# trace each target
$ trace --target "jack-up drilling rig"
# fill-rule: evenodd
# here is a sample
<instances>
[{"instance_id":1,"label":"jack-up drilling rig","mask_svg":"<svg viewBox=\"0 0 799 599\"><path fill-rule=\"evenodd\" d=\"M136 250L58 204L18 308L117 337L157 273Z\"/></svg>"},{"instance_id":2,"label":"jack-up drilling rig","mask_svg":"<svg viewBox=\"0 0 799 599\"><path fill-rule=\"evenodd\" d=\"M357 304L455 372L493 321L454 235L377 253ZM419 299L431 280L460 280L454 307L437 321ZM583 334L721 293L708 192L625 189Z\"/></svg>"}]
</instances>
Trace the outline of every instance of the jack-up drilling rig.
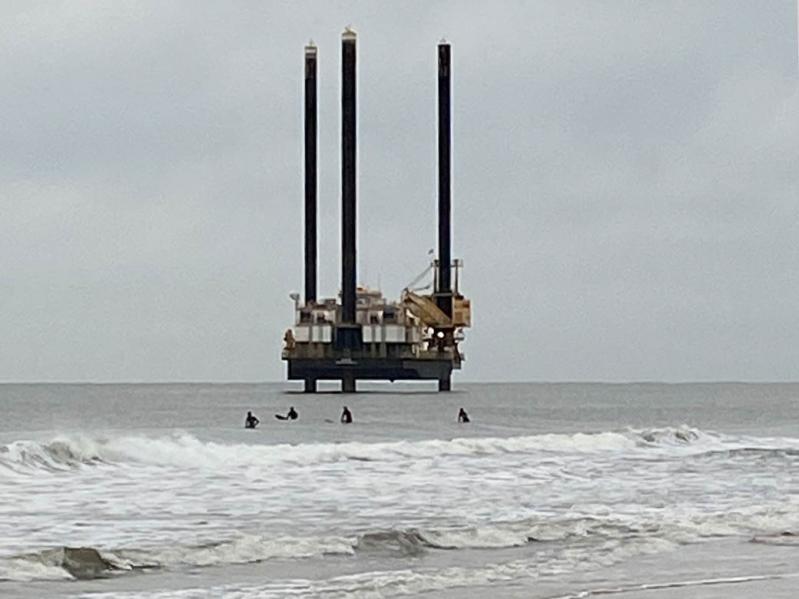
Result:
<instances>
[{"instance_id":1,"label":"jack-up drilling rig","mask_svg":"<svg viewBox=\"0 0 799 599\"><path fill-rule=\"evenodd\" d=\"M464 339L463 330L471 325L471 302L460 293L459 284L462 261L451 259L451 46L443 40L438 46L438 256L425 271L403 290L400 301L388 301L381 292L356 285L356 33L348 28L342 35L342 146L342 277L340 298L316 298L317 252L316 234L317 48L312 44L305 47L305 291L304 302L294 293L295 325L285 332L282 358L288 362L288 379L304 381L305 392L315 392L318 380L340 380L343 392L355 392L357 380L437 380L439 391L450 391L452 370L461 368L464 357L458 346ZM433 278L428 286L416 287L427 275Z\"/></svg>"}]
</instances>

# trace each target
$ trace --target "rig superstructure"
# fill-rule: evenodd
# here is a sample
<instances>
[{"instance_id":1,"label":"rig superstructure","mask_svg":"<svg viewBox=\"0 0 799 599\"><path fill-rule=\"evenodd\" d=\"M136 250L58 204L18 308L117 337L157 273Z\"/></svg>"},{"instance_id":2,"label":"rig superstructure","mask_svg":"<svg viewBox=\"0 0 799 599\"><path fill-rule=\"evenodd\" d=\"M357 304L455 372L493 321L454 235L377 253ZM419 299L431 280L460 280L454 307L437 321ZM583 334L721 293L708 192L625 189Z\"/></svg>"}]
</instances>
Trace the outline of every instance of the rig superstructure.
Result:
<instances>
[{"instance_id":1,"label":"rig superstructure","mask_svg":"<svg viewBox=\"0 0 799 599\"><path fill-rule=\"evenodd\" d=\"M398 301L388 301L380 291L358 286L356 271L356 67L357 35L348 27L342 35L342 196L342 274L340 298L318 298L316 286L317 272L316 148L317 134L317 48L312 43L305 47L305 294L302 302L298 293L293 295L296 324L285 332L282 358L288 362L288 379L304 381L305 392L315 392L318 380L340 380L343 392L356 392L356 380L437 380L439 391L450 391L452 369L460 369L464 358L459 348L464 329L471 325L471 302L460 293L459 284L462 262L451 258L451 48L444 40L438 46L438 255L429 268L404 290ZM432 274L432 293L423 293L430 285L420 288L415 287L428 274Z\"/></svg>"}]
</instances>

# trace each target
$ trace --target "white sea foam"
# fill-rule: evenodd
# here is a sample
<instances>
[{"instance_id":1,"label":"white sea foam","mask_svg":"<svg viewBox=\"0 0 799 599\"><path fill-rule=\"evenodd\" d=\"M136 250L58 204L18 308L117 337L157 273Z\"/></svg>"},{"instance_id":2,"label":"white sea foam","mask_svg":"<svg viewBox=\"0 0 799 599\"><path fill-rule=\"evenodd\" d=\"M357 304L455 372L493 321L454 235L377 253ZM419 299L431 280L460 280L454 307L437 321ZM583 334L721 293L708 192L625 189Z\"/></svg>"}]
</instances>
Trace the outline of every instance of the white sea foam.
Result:
<instances>
[{"instance_id":1,"label":"white sea foam","mask_svg":"<svg viewBox=\"0 0 799 599\"><path fill-rule=\"evenodd\" d=\"M4 483L0 505L0 580L58 579L73 575L47 551L63 546L96 548L118 575L128 568L177 568L359 554L390 558L441 551L510 549L534 544L535 573L570 571L584 563L598 567L633 553L659 550L716 537L784 539L799 529L799 506L791 474L799 463L799 439L731 436L684 427L658 429L400 442L281 445L226 444L204 441L190 435L97 437L65 434L48 442L19 441L0 447L0 478ZM439 572L420 579L418 571L396 582L398 589L434 589ZM517 576L505 565L491 571L490 576ZM530 562L517 566L529 575Z\"/></svg>"},{"instance_id":2,"label":"white sea foam","mask_svg":"<svg viewBox=\"0 0 799 599\"><path fill-rule=\"evenodd\" d=\"M546 559L546 567L558 572L572 570L579 563L608 566L627 556L670 549L682 543L699 541L703 538L739 534L743 529L755 526L758 515L753 512L748 520L743 514L729 522L718 516L701 523L674 519L668 522L613 518L584 517L536 519L474 527L435 529L377 530L346 537L300 537L259 535L240 533L227 540L195 545L165 544L139 549L132 548L102 549L98 556L109 563L111 573L136 569L190 567L251 563L275 559L319 558L328 555L415 556L431 551L454 551L464 549L504 549L534 544ZM48 549L38 553L0 558L0 580L60 579L73 577L75 572L65 567L59 550ZM795 536L784 534L756 536L754 542L795 545ZM540 573L544 565L538 563L536 572Z\"/></svg>"},{"instance_id":3,"label":"white sea foam","mask_svg":"<svg viewBox=\"0 0 799 599\"><path fill-rule=\"evenodd\" d=\"M289 596L300 596L330 598L361 597L414 596L446 590L469 588L472 592L483 587L487 596L492 586L500 582L511 582L519 580L544 578L616 563L629 556L658 552L666 548L662 542L656 540L649 542L637 541L623 545L619 543L607 544L592 555L564 548L523 559L504 562L488 561L478 566L466 567L454 566L438 568L403 568L379 570L317 579L279 578L266 583L225 585L212 588L191 588L176 590L134 592L113 594L91 593L92 598L121 597L128 599L184 599L211 596L238 597L252 599L274 599Z\"/></svg>"},{"instance_id":4,"label":"white sea foam","mask_svg":"<svg viewBox=\"0 0 799 599\"><path fill-rule=\"evenodd\" d=\"M26 582L36 580L71 580L75 578L58 563L53 562L47 563L38 558L22 557L6 558L0 559L0 581Z\"/></svg>"},{"instance_id":5,"label":"white sea foam","mask_svg":"<svg viewBox=\"0 0 799 599\"><path fill-rule=\"evenodd\" d=\"M48 443L19 441L0 447L0 464L19 471L19 467L63 470L93 464L143 464L195 468L222 468L289 464L300 465L348 461L391 461L395 460L493 456L504 454L574 453L587 454L649 450L653 452L675 452L681 455L711 452L799 450L799 439L732 437L685 427L591 433L533 435L529 436L367 443L358 442L292 445L226 444L202 441L188 434L177 434L165 437L128 436L99 438L82 435L59 436Z\"/></svg>"}]
</instances>

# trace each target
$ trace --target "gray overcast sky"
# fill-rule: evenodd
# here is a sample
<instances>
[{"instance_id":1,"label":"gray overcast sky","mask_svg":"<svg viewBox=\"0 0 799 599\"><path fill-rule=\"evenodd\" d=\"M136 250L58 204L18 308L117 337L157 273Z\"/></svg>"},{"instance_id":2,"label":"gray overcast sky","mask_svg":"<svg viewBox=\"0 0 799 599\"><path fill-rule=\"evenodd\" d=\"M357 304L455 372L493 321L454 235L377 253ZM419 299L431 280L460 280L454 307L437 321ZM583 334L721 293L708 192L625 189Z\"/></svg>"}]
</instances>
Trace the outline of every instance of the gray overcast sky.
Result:
<instances>
[{"instance_id":1,"label":"gray overcast sky","mask_svg":"<svg viewBox=\"0 0 799 599\"><path fill-rule=\"evenodd\" d=\"M436 236L436 43L444 35L452 42L454 66L454 255L465 259L464 290L474 301L475 327L468 334L463 380L799 380L799 109L795 0L456 2L6 2L0 12L0 381L283 380L279 355L282 334L293 318L289 292L302 287L302 46L312 37L320 47L320 293L336 294L339 280L339 34L348 23L359 31L359 279L394 296L424 267Z\"/></svg>"}]
</instances>

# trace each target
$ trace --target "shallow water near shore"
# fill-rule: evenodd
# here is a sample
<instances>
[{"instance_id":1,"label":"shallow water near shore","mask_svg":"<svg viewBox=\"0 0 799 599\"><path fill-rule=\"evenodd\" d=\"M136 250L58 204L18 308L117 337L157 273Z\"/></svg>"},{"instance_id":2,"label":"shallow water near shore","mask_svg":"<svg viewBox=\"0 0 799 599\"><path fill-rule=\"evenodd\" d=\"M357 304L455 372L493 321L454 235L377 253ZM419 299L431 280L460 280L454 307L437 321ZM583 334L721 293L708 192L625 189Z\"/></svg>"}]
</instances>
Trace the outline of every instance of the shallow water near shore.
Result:
<instances>
[{"instance_id":1,"label":"shallow water near shore","mask_svg":"<svg viewBox=\"0 0 799 599\"><path fill-rule=\"evenodd\" d=\"M799 577L799 384L461 384L451 394L438 394L428 385L373 385L357 395L299 393L288 384L0 385L0 595L7 597L73 596L118 597L342 597L346 596L515 597L703 597L794 596ZM255 431L242 428L247 409L262 419ZM355 423L343 427L337 420L345 403L353 412ZM296 422L276 421L292 404L301 416ZM473 418L467 426L455 422L460 406Z\"/></svg>"}]
</instances>

